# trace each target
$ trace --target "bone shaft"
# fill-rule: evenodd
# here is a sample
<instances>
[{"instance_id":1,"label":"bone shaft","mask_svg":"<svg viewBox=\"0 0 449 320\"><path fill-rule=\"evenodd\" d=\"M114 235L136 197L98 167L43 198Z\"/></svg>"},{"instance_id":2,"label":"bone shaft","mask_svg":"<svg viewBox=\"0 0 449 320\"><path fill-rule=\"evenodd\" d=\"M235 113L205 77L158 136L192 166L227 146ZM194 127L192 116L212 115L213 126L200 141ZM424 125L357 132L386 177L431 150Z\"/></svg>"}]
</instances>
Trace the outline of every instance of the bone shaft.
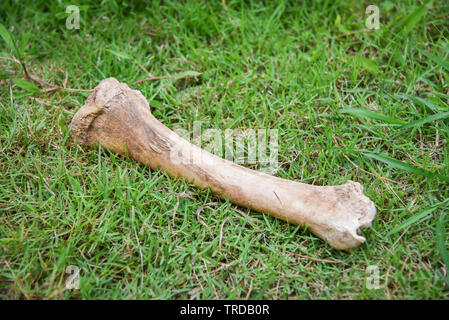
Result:
<instances>
[{"instance_id":1,"label":"bone shaft","mask_svg":"<svg viewBox=\"0 0 449 320\"><path fill-rule=\"evenodd\" d=\"M142 118L146 120L143 126L151 128L155 134L170 145L170 150L161 152L154 151L154 136L143 135L145 140L140 143L144 148L129 147L130 155L137 160L155 169L161 169L173 177L182 178L202 189L209 188L222 198L244 207L250 207L256 211L268 213L276 217L292 223L304 225L309 220L307 215L313 215L315 210L314 203L307 204L307 198L313 195L322 194L323 187L318 187L275 177L253 170L244 167L216 156L183 139L157 120L149 111ZM135 146L135 135L128 135L128 141L124 141L124 145ZM104 146L109 140L100 141Z\"/></svg>"}]
</instances>

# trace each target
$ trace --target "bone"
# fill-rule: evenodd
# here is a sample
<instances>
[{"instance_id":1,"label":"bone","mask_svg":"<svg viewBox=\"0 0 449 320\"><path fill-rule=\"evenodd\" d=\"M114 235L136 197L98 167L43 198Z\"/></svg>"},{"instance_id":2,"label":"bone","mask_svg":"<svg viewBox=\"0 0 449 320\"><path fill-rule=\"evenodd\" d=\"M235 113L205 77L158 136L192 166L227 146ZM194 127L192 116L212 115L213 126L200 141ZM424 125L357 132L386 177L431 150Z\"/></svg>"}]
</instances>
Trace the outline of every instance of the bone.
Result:
<instances>
[{"instance_id":1,"label":"bone","mask_svg":"<svg viewBox=\"0 0 449 320\"><path fill-rule=\"evenodd\" d=\"M115 153L127 154L137 161L156 169L165 170L171 177L184 179L202 189L209 188L220 197L243 207L249 207L253 210L268 214L291 223L303 226L322 239L326 240L331 247L341 250L346 250L357 247L366 240L360 234L360 227L370 227L376 213L376 209L372 201L363 194L363 188L359 183L351 181L341 185L331 186L316 186L284 179L246 168L207 152L183 139L160 122L152 115L148 102L142 94L113 78L108 78L100 82L86 101L84 106L76 113L71 123L71 133L75 140L82 145L91 146L99 144Z\"/></svg>"}]
</instances>

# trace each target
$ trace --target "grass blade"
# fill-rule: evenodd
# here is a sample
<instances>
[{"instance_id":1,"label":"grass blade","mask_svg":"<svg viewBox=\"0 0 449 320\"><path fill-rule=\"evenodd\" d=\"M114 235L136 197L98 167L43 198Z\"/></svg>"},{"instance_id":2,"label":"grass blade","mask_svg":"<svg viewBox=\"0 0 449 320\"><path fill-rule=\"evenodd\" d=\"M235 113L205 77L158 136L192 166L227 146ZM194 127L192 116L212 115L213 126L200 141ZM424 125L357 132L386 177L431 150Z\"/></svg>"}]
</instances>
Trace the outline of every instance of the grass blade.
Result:
<instances>
[{"instance_id":1,"label":"grass blade","mask_svg":"<svg viewBox=\"0 0 449 320\"><path fill-rule=\"evenodd\" d=\"M399 128L401 129L405 129L413 127L416 128L421 126L425 124L426 123L436 121L442 119L448 118L449 116L449 112L445 112L441 113L433 114L424 118L413 121Z\"/></svg>"},{"instance_id":2,"label":"grass blade","mask_svg":"<svg viewBox=\"0 0 449 320\"><path fill-rule=\"evenodd\" d=\"M125 53L109 49L105 49L116 56L120 58L126 59L133 60L133 59L134 58L129 55Z\"/></svg>"},{"instance_id":3,"label":"grass blade","mask_svg":"<svg viewBox=\"0 0 449 320\"><path fill-rule=\"evenodd\" d=\"M414 174L441 180L445 182L449 182L449 177L439 174L430 172L426 170L412 166L403 162L375 153L363 153L363 155L369 158L377 160L382 162L393 168L397 169Z\"/></svg>"},{"instance_id":4,"label":"grass blade","mask_svg":"<svg viewBox=\"0 0 449 320\"><path fill-rule=\"evenodd\" d=\"M172 78L175 80L180 80L180 79L196 77L200 76L202 73L194 71L183 71L185 72L181 72L174 75L173 76Z\"/></svg>"},{"instance_id":5,"label":"grass blade","mask_svg":"<svg viewBox=\"0 0 449 320\"><path fill-rule=\"evenodd\" d=\"M387 232L387 236L390 236L404 229L413 224L416 224L422 221L432 212L439 207L436 207L438 206L434 207L427 208L420 212L407 219L398 226L394 228L388 233Z\"/></svg>"},{"instance_id":6,"label":"grass blade","mask_svg":"<svg viewBox=\"0 0 449 320\"><path fill-rule=\"evenodd\" d=\"M40 93L40 89L37 86L30 82L25 80L19 79L14 79L14 83L21 88L28 91L35 93Z\"/></svg>"},{"instance_id":7,"label":"grass blade","mask_svg":"<svg viewBox=\"0 0 449 320\"><path fill-rule=\"evenodd\" d=\"M406 125L406 122L393 118L387 116L383 114L366 109L358 108L347 108L349 109L344 109L339 112L345 114L350 114L359 118L366 118L374 120L378 120L391 124L402 125Z\"/></svg>"},{"instance_id":8,"label":"grass blade","mask_svg":"<svg viewBox=\"0 0 449 320\"><path fill-rule=\"evenodd\" d=\"M438 250L440 254L446 269L446 276L444 280L445 280L448 285L449 285L449 254L446 247L445 243L446 235L443 226L445 225L443 220L445 215L441 214L439 219L436 224L436 231L438 238Z\"/></svg>"},{"instance_id":9,"label":"grass blade","mask_svg":"<svg viewBox=\"0 0 449 320\"><path fill-rule=\"evenodd\" d=\"M374 61L366 58L362 56L357 56L356 58L356 62L362 67L367 69L370 73L375 74L379 73L380 71L379 67L376 65Z\"/></svg>"},{"instance_id":10,"label":"grass blade","mask_svg":"<svg viewBox=\"0 0 449 320\"><path fill-rule=\"evenodd\" d=\"M423 98L413 96L406 94L395 94L394 97L397 98L401 98L411 100L412 102L422 106L426 107L432 111L435 112L437 112L437 110L434 104L428 100L427 100Z\"/></svg>"},{"instance_id":11,"label":"grass blade","mask_svg":"<svg viewBox=\"0 0 449 320\"><path fill-rule=\"evenodd\" d=\"M439 65L447 71L449 71L449 63L432 54L418 48L417 48L419 52L420 52L433 61Z\"/></svg>"},{"instance_id":12,"label":"grass blade","mask_svg":"<svg viewBox=\"0 0 449 320\"><path fill-rule=\"evenodd\" d=\"M13 51L15 55L18 55L18 52L17 47L13 38L9 31L6 28L3 24L0 24L0 35L4 40L7 46L8 47Z\"/></svg>"},{"instance_id":13,"label":"grass blade","mask_svg":"<svg viewBox=\"0 0 449 320\"><path fill-rule=\"evenodd\" d=\"M19 58L22 59L22 56L23 58L25 52L26 46L29 42L29 40L33 37L33 33L29 30L28 30L21 39L20 43L19 52Z\"/></svg>"},{"instance_id":14,"label":"grass blade","mask_svg":"<svg viewBox=\"0 0 449 320\"><path fill-rule=\"evenodd\" d=\"M427 13L427 9L426 5L422 5L413 11L405 18L401 22L398 27L399 30L403 30L407 33L411 31L418 23L421 19Z\"/></svg>"}]
</instances>

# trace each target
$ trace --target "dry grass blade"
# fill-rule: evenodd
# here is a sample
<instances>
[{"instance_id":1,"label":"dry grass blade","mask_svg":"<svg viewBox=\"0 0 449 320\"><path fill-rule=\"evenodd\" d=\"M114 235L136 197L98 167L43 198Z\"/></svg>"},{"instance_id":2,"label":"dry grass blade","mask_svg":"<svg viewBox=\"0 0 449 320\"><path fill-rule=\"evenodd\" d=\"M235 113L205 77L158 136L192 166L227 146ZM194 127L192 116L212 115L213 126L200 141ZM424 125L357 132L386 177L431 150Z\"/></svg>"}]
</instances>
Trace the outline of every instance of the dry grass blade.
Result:
<instances>
[{"instance_id":1,"label":"dry grass blade","mask_svg":"<svg viewBox=\"0 0 449 320\"><path fill-rule=\"evenodd\" d=\"M196 212L198 223L199 221L202 225L206 227L212 237L213 237L213 234L211 230L207 224L201 219L200 214L205 207L208 207L213 206L218 204L218 202L209 202L211 203L207 203L199 207Z\"/></svg>"}]
</instances>

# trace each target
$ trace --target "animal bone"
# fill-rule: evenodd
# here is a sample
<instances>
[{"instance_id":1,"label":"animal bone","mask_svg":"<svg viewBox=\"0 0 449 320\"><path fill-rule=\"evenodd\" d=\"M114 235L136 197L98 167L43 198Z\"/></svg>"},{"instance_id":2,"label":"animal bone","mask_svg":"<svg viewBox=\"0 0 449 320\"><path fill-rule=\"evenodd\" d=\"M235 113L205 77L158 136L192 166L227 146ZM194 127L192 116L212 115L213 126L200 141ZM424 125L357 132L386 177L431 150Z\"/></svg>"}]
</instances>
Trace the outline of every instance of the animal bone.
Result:
<instances>
[{"instance_id":1,"label":"animal bone","mask_svg":"<svg viewBox=\"0 0 449 320\"><path fill-rule=\"evenodd\" d=\"M71 124L71 132L76 141L84 145L99 143L107 149L120 154L128 152L132 158L155 169L166 171L170 176L183 178L200 188L209 188L221 197L244 207L250 207L257 211L266 213L291 223L307 226L312 232L329 243L333 248L344 250L356 247L366 240L358 234L360 227L369 227L375 216L376 209L372 201L364 195L362 186L356 182L349 181L345 184L336 186L316 186L292 181L272 176L243 167L207 152L183 139L157 120L151 113L148 103L142 94L113 78L109 78L100 82L81 109L75 115Z\"/></svg>"}]
</instances>

